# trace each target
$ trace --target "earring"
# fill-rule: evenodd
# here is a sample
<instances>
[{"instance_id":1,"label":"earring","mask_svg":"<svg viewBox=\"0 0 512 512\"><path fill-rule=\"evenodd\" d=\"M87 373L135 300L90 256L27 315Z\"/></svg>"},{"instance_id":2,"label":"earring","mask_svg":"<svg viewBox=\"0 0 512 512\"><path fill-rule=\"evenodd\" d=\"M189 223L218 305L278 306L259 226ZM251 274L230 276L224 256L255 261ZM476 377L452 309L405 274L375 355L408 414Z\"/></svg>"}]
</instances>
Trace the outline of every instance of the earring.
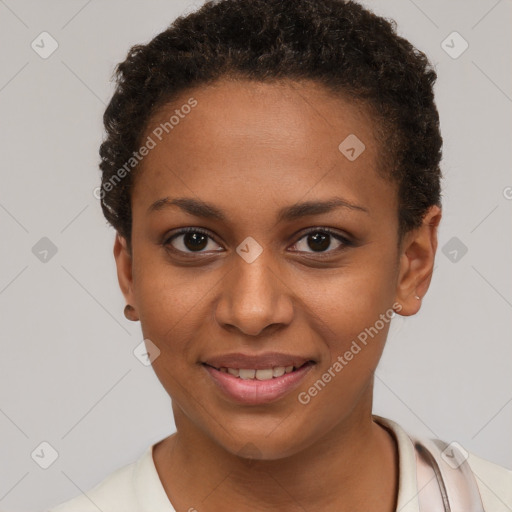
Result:
<instances>
[{"instance_id":1,"label":"earring","mask_svg":"<svg viewBox=\"0 0 512 512\"><path fill-rule=\"evenodd\" d=\"M417 294L415 297L417 300L421 300L421 296L420 298Z\"/></svg>"},{"instance_id":2,"label":"earring","mask_svg":"<svg viewBox=\"0 0 512 512\"><path fill-rule=\"evenodd\" d=\"M137 321L137 319L133 317L133 312L134 314L135 310L132 305L127 304L124 309L124 316L129 320L133 321Z\"/></svg>"}]
</instances>

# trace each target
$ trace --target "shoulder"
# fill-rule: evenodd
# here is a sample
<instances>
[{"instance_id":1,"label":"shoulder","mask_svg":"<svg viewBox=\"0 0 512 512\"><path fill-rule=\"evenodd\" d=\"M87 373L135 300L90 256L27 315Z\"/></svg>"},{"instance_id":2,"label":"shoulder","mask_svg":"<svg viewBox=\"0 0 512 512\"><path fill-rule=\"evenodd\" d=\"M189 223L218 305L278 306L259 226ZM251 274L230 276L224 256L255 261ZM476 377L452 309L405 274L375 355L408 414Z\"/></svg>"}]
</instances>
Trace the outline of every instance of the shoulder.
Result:
<instances>
[{"instance_id":1,"label":"shoulder","mask_svg":"<svg viewBox=\"0 0 512 512\"><path fill-rule=\"evenodd\" d=\"M89 491L78 496L50 510L49 512L107 512L175 512L162 484L153 460L153 449L155 445L150 445L138 460L115 471Z\"/></svg>"},{"instance_id":2,"label":"shoulder","mask_svg":"<svg viewBox=\"0 0 512 512\"><path fill-rule=\"evenodd\" d=\"M138 508L133 484L134 474L137 463L136 461L117 470L109 475L105 479L90 490L50 510L49 512L98 512L98 510L105 512L136 512Z\"/></svg>"},{"instance_id":3,"label":"shoulder","mask_svg":"<svg viewBox=\"0 0 512 512\"><path fill-rule=\"evenodd\" d=\"M410 499L414 501L412 497L419 493L415 481L414 485L408 481L408 475L414 474L413 480L415 480L419 464L413 442L419 440L423 446L427 447L438 463L443 479L447 478L447 482L456 486L462 482L452 479L459 472L452 472L453 465L447 464L446 456L453 457L453 451L457 446L462 449L459 453L459 460L466 462L480 495L484 510L488 512L510 512L512 508L512 470L494 463L464 449L457 443L448 443L439 439L431 439L422 436L418 437L407 432L397 423L389 419L373 414L375 420L392 430L398 443L401 468L400 476L404 494L408 504ZM442 456L446 449L450 449L450 455ZM412 507L413 510L418 510L418 507Z\"/></svg>"},{"instance_id":4,"label":"shoulder","mask_svg":"<svg viewBox=\"0 0 512 512\"><path fill-rule=\"evenodd\" d=\"M470 452L467 460L475 477L486 511L499 512L509 512L512 508L512 470L496 464L488 460L482 458Z\"/></svg>"}]
</instances>

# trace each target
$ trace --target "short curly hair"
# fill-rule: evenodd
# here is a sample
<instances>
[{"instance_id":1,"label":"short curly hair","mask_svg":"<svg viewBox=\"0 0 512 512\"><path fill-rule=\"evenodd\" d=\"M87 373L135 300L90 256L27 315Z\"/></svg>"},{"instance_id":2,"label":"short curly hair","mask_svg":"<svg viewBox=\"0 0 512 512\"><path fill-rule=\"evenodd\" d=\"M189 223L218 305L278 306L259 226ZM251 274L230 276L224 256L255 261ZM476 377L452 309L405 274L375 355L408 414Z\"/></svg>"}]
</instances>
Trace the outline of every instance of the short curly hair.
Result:
<instances>
[{"instance_id":1,"label":"short curly hair","mask_svg":"<svg viewBox=\"0 0 512 512\"><path fill-rule=\"evenodd\" d=\"M333 93L365 105L373 115L375 136L379 143L379 172L398 186L398 238L400 243L405 233L420 226L429 206L441 204L441 175L440 166L442 141L433 89L437 76L426 55L396 33L396 22L380 17L353 1L335 0L219 0L207 2L196 11L178 18L165 30L144 45L135 45L129 51L126 59L115 67L116 89L103 117L106 136L100 147L102 181L100 197L103 212L108 222L131 244L131 192L137 167L119 180L119 172L140 145L151 118L163 106L188 89L229 77L268 82L279 80L313 80Z\"/></svg>"}]
</instances>

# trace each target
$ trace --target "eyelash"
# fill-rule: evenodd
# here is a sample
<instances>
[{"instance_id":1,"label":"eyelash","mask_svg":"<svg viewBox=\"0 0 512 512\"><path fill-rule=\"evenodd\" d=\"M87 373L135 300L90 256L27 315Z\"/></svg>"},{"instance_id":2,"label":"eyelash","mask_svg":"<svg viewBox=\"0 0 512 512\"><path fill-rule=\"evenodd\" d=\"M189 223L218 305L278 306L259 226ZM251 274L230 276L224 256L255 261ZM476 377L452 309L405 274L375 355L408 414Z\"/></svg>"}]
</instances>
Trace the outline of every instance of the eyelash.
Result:
<instances>
[{"instance_id":1,"label":"eyelash","mask_svg":"<svg viewBox=\"0 0 512 512\"><path fill-rule=\"evenodd\" d=\"M311 234L321 233L330 235L343 244L340 247L323 252L314 252L298 251L307 254L314 254L316 258L320 258L330 256L334 253L345 249L349 247L353 247L354 243L350 240L342 235L328 228L320 227L316 227L304 232L293 245L295 245L301 240ZM171 243L173 240L181 235L189 233L199 233L205 235L216 243L217 243L207 230L201 228L191 227L187 227L179 230L171 236L166 238L162 245L168 250L185 255L202 254L201 252L186 252L172 247Z\"/></svg>"}]
</instances>

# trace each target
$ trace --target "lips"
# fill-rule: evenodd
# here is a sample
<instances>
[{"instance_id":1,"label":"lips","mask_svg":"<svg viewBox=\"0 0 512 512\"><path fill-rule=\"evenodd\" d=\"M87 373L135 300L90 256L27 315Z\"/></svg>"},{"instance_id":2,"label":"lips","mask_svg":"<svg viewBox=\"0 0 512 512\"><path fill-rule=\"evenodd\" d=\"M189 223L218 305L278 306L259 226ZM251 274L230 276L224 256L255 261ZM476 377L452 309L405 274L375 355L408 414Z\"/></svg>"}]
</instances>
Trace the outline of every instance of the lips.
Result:
<instances>
[{"instance_id":1,"label":"lips","mask_svg":"<svg viewBox=\"0 0 512 512\"><path fill-rule=\"evenodd\" d=\"M205 369L214 382L222 392L224 396L238 403L249 405L263 404L275 401L287 394L300 385L305 376L315 364L313 360L298 356L279 353L267 353L259 356L252 356L241 354L230 354L209 358L202 363Z\"/></svg>"},{"instance_id":2,"label":"lips","mask_svg":"<svg viewBox=\"0 0 512 512\"><path fill-rule=\"evenodd\" d=\"M244 368L251 369L265 369L279 367L293 367L298 368L310 360L310 358L274 352L269 352L257 356L253 355L247 355L239 353L235 353L211 357L202 362L217 369L224 368L236 368L240 369Z\"/></svg>"}]
</instances>

